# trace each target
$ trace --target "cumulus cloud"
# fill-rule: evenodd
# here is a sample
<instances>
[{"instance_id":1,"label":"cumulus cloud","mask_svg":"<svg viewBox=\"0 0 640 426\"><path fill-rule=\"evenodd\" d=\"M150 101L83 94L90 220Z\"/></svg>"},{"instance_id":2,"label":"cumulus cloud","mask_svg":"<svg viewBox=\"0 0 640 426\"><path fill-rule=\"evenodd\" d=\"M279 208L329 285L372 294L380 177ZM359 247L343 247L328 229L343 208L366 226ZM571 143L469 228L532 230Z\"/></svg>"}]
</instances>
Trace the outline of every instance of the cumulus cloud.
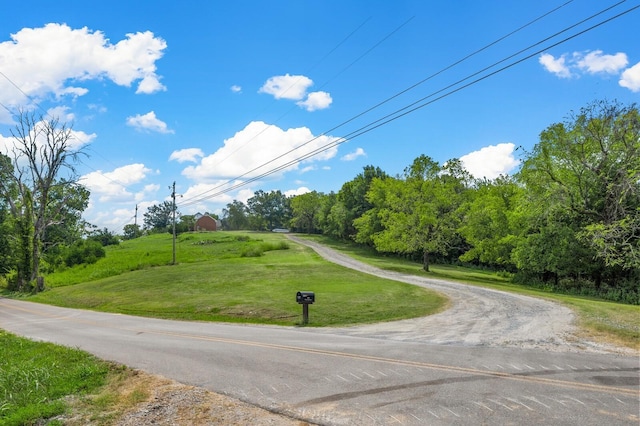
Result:
<instances>
[{"instance_id":1,"label":"cumulus cloud","mask_svg":"<svg viewBox=\"0 0 640 426\"><path fill-rule=\"evenodd\" d=\"M242 91L242 87L237 85L232 85L230 88L231 91L235 93L241 93Z\"/></svg>"},{"instance_id":2,"label":"cumulus cloud","mask_svg":"<svg viewBox=\"0 0 640 426\"><path fill-rule=\"evenodd\" d=\"M623 53L617 53L614 55L605 55L601 50L598 50L587 53L585 56L577 55L576 65L580 68L591 74L605 73L606 74L616 74L628 65L627 55Z\"/></svg>"},{"instance_id":3,"label":"cumulus cloud","mask_svg":"<svg viewBox=\"0 0 640 426\"><path fill-rule=\"evenodd\" d=\"M257 177L271 170L278 169L271 177L277 177L289 171L297 170L300 164L329 160L337 154L337 147L322 148L340 138L324 135L315 137L307 127L284 129L258 121L254 121L225 141L223 146L213 154L203 157L198 165L186 167L182 172L184 176L197 181L209 181L220 178L232 178L241 176L245 178ZM304 160L296 160L317 150L322 150L319 154ZM270 159L276 159L266 164Z\"/></svg>"},{"instance_id":4,"label":"cumulus cloud","mask_svg":"<svg viewBox=\"0 0 640 426\"><path fill-rule=\"evenodd\" d=\"M84 175L80 178L80 182L90 190L92 198L96 197L101 202L129 200L134 199L135 195L127 189L130 186L136 184L144 180L151 171L142 164L138 163L117 168L110 172L97 171ZM153 190L156 186L144 188L148 190Z\"/></svg>"},{"instance_id":5,"label":"cumulus cloud","mask_svg":"<svg viewBox=\"0 0 640 426\"><path fill-rule=\"evenodd\" d=\"M259 89L259 93L264 93L272 95L277 99L299 100L303 99L308 88L313 85L313 81L308 77L301 75L291 75L287 74L283 76L275 76L268 79L263 86Z\"/></svg>"},{"instance_id":6,"label":"cumulus cloud","mask_svg":"<svg viewBox=\"0 0 640 426\"><path fill-rule=\"evenodd\" d=\"M640 92L640 63L637 64L625 70L622 74L619 83L619 85L628 89L634 92Z\"/></svg>"},{"instance_id":7,"label":"cumulus cloud","mask_svg":"<svg viewBox=\"0 0 640 426\"><path fill-rule=\"evenodd\" d=\"M141 131L154 132L166 134L170 133L174 133L174 131L168 128L165 122L162 121L157 118L154 111L149 112L149 113L142 115L139 114L133 117L129 117L126 119L127 125L136 128L136 130Z\"/></svg>"},{"instance_id":8,"label":"cumulus cloud","mask_svg":"<svg viewBox=\"0 0 640 426\"><path fill-rule=\"evenodd\" d=\"M307 98L303 101L296 102L296 104L310 112L318 110L325 109L329 107L333 101L329 93L322 91L316 91L308 94Z\"/></svg>"},{"instance_id":9,"label":"cumulus cloud","mask_svg":"<svg viewBox=\"0 0 640 426\"><path fill-rule=\"evenodd\" d=\"M284 196L291 197L311 192L312 191L308 188L303 186L296 189L288 190L284 192Z\"/></svg>"},{"instance_id":10,"label":"cumulus cloud","mask_svg":"<svg viewBox=\"0 0 640 426\"><path fill-rule=\"evenodd\" d=\"M203 157L204 153L201 149L197 148L190 148L186 149L179 150L172 152L169 158L170 161L174 160L180 163L187 162L197 162L199 158Z\"/></svg>"},{"instance_id":11,"label":"cumulus cloud","mask_svg":"<svg viewBox=\"0 0 640 426\"><path fill-rule=\"evenodd\" d=\"M620 75L619 85L635 92L640 91L640 63L637 64L625 70L629 62L626 54L622 52L614 54L606 54L600 50L584 52L574 52L572 55L564 54L557 58L547 53L542 54L539 58L539 63L549 72L561 78L579 77L584 74L605 76L610 75Z\"/></svg>"},{"instance_id":12,"label":"cumulus cloud","mask_svg":"<svg viewBox=\"0 0 640 426\"><path fill-rule=\"evenodd\" d=\"M359 147L353 152L347 154L342 157L341 160L346 161L352 161L362 156L366 156L365 150Z\"/></svg>"},{"instance_id":13,"label":"cumulus cloud","mask_svg":"<svg viewBox=\"0 0 640 426\"><path fill-rule=\"evenodd\" d=\"M108 79L121 86L129 87L137 82L136 93L149 94L167 89L160 82L161 77L156 74L156 61L161 58L166 47L166 42L149 31L126 34L126 38L114 44L100 31L93 31L87 28L73 29L65 24L51 23L39 28L24 28L11 36L11 40L0 43L0 69L7 78L0 79L0 102L9 106L25 104L25 95L39 99L51 94L57 97L68 96L78 97L87 93L88 89L82 86L82 82L94 79Z\"/></svg>"},{"instance_id":14,"label":"cumulus cloud","mask_svg":"<svg viewBox=\"0 0 640 426\"><path fill-rule=\"evenodd\" d=\"M264 93L272 95L276 99L285 99L297 101L296 104L302 108L310 112L327 108L332 104L333 100L328 92L320 91L312 92L307 94L307 90L313 85L313 81L308 77L301 75L292 75L286 74L283 76L275 76L268 79L263 86L259 89L259 93Z\"/></svg>"},{"instance_id":15,"label":"cumulus cloud","mask_svg":"<svg viewBox=\"0 0 640 426\"><path fill-rule=\"evenodd\" d=\"M71 129L70 132L70 137L67 144L70 151L75 151L79 150L84 146L90 144L97 136L95 133L89 134ZM8 155L15 149L17 141L13 136L7 137L0 134L0 153ZM45 133L39 131L40 127L40 123L36 123L36 128L32 130L32 132L34 139L39 146L44 146L47 142Z\"/></svg>"},{"instance_id":16,"label":"cumulus cloud","mask_svg":"<svg viewBox=\"0 0 640 426\"><path fill-rule=\"evenodd\" d=\"M519 164L518 160L513 157L515 147L513 143L502 143L488 146L460 157L460 161L468 172L476 178L481 178L494 179L501 175L505 175L516 168Z\"/></svg>"},{"instance_id":17,"label":"cumulus cloud","mask_svg":"<svg viewBox=\"0 0 640 426\"><path fill-rule=\"evenodd\" d=\"M544 53L539 57L539 62L547 71L552 73L561 78L568 78L572 76L572 74L569 68L566 64L566 56L564 55L556 59L552 55Z\"/></svg>"}]
</instances>

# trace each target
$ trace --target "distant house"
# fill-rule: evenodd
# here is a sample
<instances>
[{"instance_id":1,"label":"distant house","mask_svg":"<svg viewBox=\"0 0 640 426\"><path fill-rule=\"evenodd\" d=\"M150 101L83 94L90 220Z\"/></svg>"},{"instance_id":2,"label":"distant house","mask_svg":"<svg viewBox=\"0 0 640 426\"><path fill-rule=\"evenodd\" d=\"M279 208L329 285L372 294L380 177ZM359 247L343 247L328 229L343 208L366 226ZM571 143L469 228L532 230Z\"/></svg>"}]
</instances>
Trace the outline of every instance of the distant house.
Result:
<instances>
[{"instance_id":1,"label":"distant house","mask_svg":"<svg viewBox=\"0 0 640 426\"><path fill-rule=\"evenodd\" d=\"M221 223L219 220L215 219L208 215L200 215L196 220L194 228L195 231L218 231L221 227Z\"/></svg>"}]
</instances>

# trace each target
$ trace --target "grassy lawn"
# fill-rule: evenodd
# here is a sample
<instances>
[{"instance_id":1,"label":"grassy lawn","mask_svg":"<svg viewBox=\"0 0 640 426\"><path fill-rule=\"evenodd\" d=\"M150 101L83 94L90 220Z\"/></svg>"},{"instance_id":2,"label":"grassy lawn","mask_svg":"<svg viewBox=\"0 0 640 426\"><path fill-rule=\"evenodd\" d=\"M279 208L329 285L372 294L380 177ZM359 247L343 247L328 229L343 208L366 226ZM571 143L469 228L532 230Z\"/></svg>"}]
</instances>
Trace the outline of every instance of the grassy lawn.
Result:
<instances>
[{"instance_id":1,"label":"grassy lawn","mask_svg":"<svg viewBox=\"0 0 640 426\"><path fill-rule=\"evenodd\" d=\"M310 249L288 241L284 235L269 233L218 233L181 234L177 244L177 265L171 265L171 235L155 235L124 242L117 246L107 247L107 256L93 265L75 267L46 277L47 286L53 289L28 298L33 301L69 307L165 318L233 322L248 322L285 325L299 325L302 320L302 307L295 302L295 292L302 290L315 291L316 303L310 307L309 326L330 326L387 321L427 315L444 309L448 301L436 293L410 285L374 277L326 262Z\"/></svg>"},{"instance_id":2,"label":"grassy lawn","mask_svg":"<svg viewBox=\"0 0 640 426\"><path fill-rule=\"evenodd\" d=\"M339 242L323 236L304 236L300 236L315 241L331 247L359 260L382 269L440 279L460 282L552 300L561 303L570 308L576 313L582 335L596 340L625 346L636 349L640 349L640 306L623 304L585 297L550 293L520 285L514 284L508 278L498 273L467 268L444 265L430 265L430 272L424 272L421 264L391 256L381 256L370 249L345 242Z\"/></svg>"}]
</instances>

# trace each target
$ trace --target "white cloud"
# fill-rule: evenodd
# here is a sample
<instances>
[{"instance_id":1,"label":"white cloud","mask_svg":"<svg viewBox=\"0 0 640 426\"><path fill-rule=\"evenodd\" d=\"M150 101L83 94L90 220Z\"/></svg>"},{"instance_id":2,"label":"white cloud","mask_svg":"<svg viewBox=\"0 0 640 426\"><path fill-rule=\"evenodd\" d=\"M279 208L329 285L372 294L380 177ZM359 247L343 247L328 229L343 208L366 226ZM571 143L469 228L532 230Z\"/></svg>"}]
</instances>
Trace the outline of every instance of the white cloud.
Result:
<instances>
[{"instance_id":1,"label":"white cloud","mask_svg":"<svg viewBox=\"0 0 640 426\"><path fill-rule=\"evenodd\" d=\"M151 171L142 164L137 163L117 168L110 172L97 171L84 175L80 179L80 183L86 186L91 192L91 198L97 197L99 202L129 200L134 198L134 194L128 191L128 187L144 180ZM157 190L157 186L145 187L145 190Z\"/></svg>"},{"instance_id":2,"label":"white cloud","mask_svg":"<svg viewBox=\"0 0 640 426\"><path fill-rule=\"evenodd\" d=\"M263 86L259 89L259 93L266 93L272 95L277 99L300 100L304 98L308 88L313 85L313 81L307 77L302 75L291 75L287 74L283 76L275 76L268 79Z\"/></svg>"},{"instance_id":3,"label":"white cloud","mask_svg":"<svg viewBox=\"0 0 640 426\"><path fill-rule=\"evenodd\" d=\"M317 110L325 109L329 107L333 101L329 93L322 91L315 92L309 93L306 100L297 102L296 104L310 112Z\"/></svg>"},{"instance_id":4,"label":"white cloud","mask_svg":"<svg viewBox=\"0 0 640 426\"><path fill-rule=\"evenodd\" d=\"M519 161L513 157L515 147L513 143L502 143L495 145L491 145L470 153L461 157L460 160L467 171L476 178L481 178L494 179L501 175L506 175L519 165Z\"/></svg>"},{"instance_id":5,"label":"white cloud","mask_svg":"<svg viewBox=\"0 0 640 426\"><path fill-rule=\"evenodd\" d=\"M561 78L579 77L584 74L595 75L618 75L628 64L628 58L626 54L622 52L614 54L605 54L600 50L585 52L575 52L571 55L564 54L556 59L552 55L545 53L540 56L539 61L547 71L552 73ZM628 89L634 92L640 91L640 63L623 71L620 77L619 85Z\"/></svg>"},{"instance_id":6,"label":"white cloud","mask_svg":"<svg viewBox=\"0 0 640 426\"><path fill-rule=\"evenodd\" d=\"M70 151L75 151L79 150L84 146L89 144L97 137L95 133L92 134L88 134L84 132L70 129L70 137L67 144ZM0 151L6 155L12 152L16 145L16 140L13 136L5 137L0 134ZM31 132L35 132L35 141L40 146L44 146L46 143L46 135L42 132L39 131L41 124L36 122L36 128Z\"/></svg>"},{"instance_id":7,"label":"white cloud","mask_svg":"<svg viewBox=\"0 0 640 426\"><path fill-rule=\"evenodd\" d=\"M169 161L175 160L180 163L187 162L197 162L199 157L200 158L204 157L204 153L201 149L197 148L190 148L186 149L179 150L172 152L169 158Z\"/></svg>"},{"instance_id":8,"label":"white cloud","mask_svg":"<svg viewBox=\"0 0 640 426\"><path fill-rule=\"evenodd\" d=\"M556 59L552 55L544 53L539 57L539 62L547 71L552 73L561 78L568 78L572 76L571 72L569 68L566 64L566 56L564 55Z\"/></svg>"},{"instance_id":9,"label":"white cloud","mask_svg":"<svg viewBox=\"0 0 640 426\"><path fill-rule=\"evenodd\" d=\"M149 112L149 113L142 115L139 114L135 116L127 118L127 125L135 128L140 131L151 131L166 134L170 133L174 133L174 130L168 129L166 123L162 121L157 118L154 111Z\"/></svg>"},{"instance_id":10,"label":"white cloud","mask_svg":"<svg viewBox=\"0 0 640 426\"><path fill-rule=\"evenodd\" d=\"M237 93L241 93L242 91L242 87L237 85L232 85L230 89L232 92Z\"/></svg>"},{"instance_id":11,"label":"white cloud","mask_svg":"<svg viewBox=\"0 0 640 426\"><path fill-rule=\"evenodd\" d=\"M640 62L635 65L625 70L622 74L619 83L620 86L627 88L633 92L640 92Z\"/></svg>"},{"instance_id":12,"label":"white cloud","mask_svg":"<svg viewBox=\"0 0 640 426\"><path fill-rule=\"evenodd\" d=\"M310 188L304 187L298 187L300 188L285 191L284 194L285 196L290 197L300 195L311 192Z\"/></svg>"},{"instance_id":13,"label":"white cloud","mask_svg":"<svg viewBox=\"0 0 640 426\"><path fill-rule=\"evenodd\" d=\"M308 77L301 75L291 75L287 74L283 76L275 76L268 79L263 86L259 89L259 93L266 93L272 95L277 99L282 99L295 100L297 105L310 112L327 108L332 104L333 100L328 92L320 91L312 92L307 94L307 89L313 85L313 81Z\"/></svg>"},{"instance_id":14,"label":"white cloud","mask_svg":"<svg viewBox=\"0 0 640 426\"><path fill-rule=\"evenodd\" d=\"M195 181L208 181L220 178L232 178L241 176L245 178L257 177L268 171L279 169L271 178L280 176L289 171L297 170L300 164L327 160L334 157L338 151L336 146L324 149L324 147L338 140L339 138L324 135L314 136L308 128L303 127L284 130L274 125L269 125L260 121L253 121L231 138L224 140L224 146L214 153L203 158L198 165L186 167L183 171L183 175ZM319 154L301 161L296 159L320 149ZM266 164L270 159L274 160Z\"/></svg>"},{"instance_id":15,"label":"white cloud","mask_svg":"<svg viewBox=\"0 0 640 426\"><path fill-rule=\"evenodd\" d=\"M82 81L108 79L118 85L128 87L137 82L136 93L153 93L165 89L156 73L156 61L161 58L166 47L166 42L149 31L127 34L125 39L113 45L101 31L92 31L87 28L73 29L65 24L51 23L39 28L24 28L11 36L11 40L0 43L0 68L7 78L0 79L0 102L9 106L25 104L25 94L31 98L40 99L50 94L60 97L65 96L81 96L87 93L88 89L81 87Z\"/></svg>"},{"instance_id":16,"label":"white cloud","mask_svg":"<svg viewBox=\"0 0 640 426\"><path fill-rule=\"evenodd\" d=\"M350 153L347 154L342 157L341 160L346 161L352 161L362 156L366 156L366 153L362 148L358 147L354 152Z\"/></svg>"},{"instance_id":17,"label":"white cloud","mask_svg":"<svg viewBox=\"0 0 640 426\"><path fill-rule=\"evenodd\" d=\"M591 74L603 73L608 74L616 74L628 64L627 55L619 52L614 55L605 55L601 50L597 50L588 53L582 57L580 54L574 54L577 58L576 64L580 68Z\"/></svg>"},{"instance_id":18,"label":"white cloud","mask_svg":"<svg viewBox=\"0 0 640 426\"><path fill-rule=\"evenodd\" d=\"M75 120L75 115L69 111L71 109L66 106L56 106L58 107L50 108L47 112L46 117L50 117L54 119L58 120L62 123L67 123L71 122Z\"/></svg>"}]
</instances>

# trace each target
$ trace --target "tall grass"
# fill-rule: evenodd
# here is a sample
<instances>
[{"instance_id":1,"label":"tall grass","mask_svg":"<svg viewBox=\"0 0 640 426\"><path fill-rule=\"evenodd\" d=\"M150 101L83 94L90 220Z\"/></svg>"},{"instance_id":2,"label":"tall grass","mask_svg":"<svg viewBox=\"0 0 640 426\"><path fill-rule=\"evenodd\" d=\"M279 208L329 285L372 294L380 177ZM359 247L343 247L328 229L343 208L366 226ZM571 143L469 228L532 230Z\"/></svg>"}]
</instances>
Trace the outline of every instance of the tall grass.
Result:
<instances>
[{"instance_id":1,"label":"tall grass","mask_svg":"<svg viewBox=\"0 0 640 426\"><path fill-rule=\"evenodd\" d=\"M64 412L67 406L64 397L73 394L84 394L93 391L104 384L109 370L109 364L101 361L84 352L46 343L39 343L12 335L0 330L0 425L14 426L37 424L39 419L49 419Z\"/></svg>"}]
</instances>

